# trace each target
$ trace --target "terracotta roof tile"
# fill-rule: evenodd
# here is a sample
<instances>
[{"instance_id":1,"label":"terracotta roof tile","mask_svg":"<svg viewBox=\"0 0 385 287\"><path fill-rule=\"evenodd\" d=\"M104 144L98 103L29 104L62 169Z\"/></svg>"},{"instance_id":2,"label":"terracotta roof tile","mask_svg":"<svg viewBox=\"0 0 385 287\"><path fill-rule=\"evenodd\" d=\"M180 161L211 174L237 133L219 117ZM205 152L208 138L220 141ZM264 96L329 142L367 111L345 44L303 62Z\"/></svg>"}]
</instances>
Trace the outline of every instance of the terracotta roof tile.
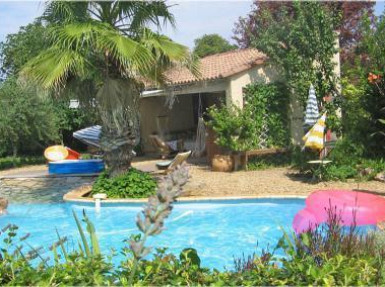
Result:
<instances>
[{"instance_id":1,"label":"terracotta roof tile","mask_svg":"<svg viewBox=\"0 0 385 287\"><path fill-rule=\"evenodd\" d=\"M218 54L212 55L205 57L200 60L200 68L201 76L198 78L194 77L192 73L185 67L178 67L171 69L165 73L166 80L167 78L170 85L183 84L207 80L211 80L225 78L236 74L251 68L257 65L263 64L267 57L262 53L255 49L244 49L242 50L236 50Z\"/></svg>"}]
</instances>

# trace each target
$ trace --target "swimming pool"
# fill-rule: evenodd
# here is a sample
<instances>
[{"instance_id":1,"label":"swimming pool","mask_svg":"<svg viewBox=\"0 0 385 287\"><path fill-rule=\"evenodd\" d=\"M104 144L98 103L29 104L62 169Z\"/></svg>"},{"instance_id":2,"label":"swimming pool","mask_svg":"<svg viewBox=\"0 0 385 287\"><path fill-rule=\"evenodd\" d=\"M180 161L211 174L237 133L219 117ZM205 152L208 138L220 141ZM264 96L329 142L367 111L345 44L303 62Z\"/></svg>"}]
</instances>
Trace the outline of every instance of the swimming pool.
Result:
<instances>
[{"instance_id":1,"label":"swimming pool","mask_svg":"<svg viewBox=\"0 0 385 287\"><path fill-rule=\"evenodd\" d=\"M304 207L304 199L249 199L243 200L206 201L177 203L170 217L165 224L166 230L158 236L149 240L148 245L155 247L168 247L168 250L176 254L186 247L196 248L204 266L223 270L223 268L233 269L233 258L239 258L243 254L248 255L254 252L258 253L267 246L274 247L282 235L281 228L291 229L291 224L295 214ZM61 236L67 236L68 240L67 244L69 248L76 246L79 239L78 232L72 214L73 209L81 219L83 209L95 225L101 246L105 254L113 248L118 251L125 245L124 240L129 238L130 234L138 232L135 223L136 214L141 210L143 204L102 204L101 212L96 212L94 206L90 204L64 203L42 203L26 204L16 203L9 206L8 215L0 217L0 228L9 223L19 225L19 237L26 233L31 234L27 242L34 247L42 246L46 249L57 240L56 228ZM113 261L117 263L123 258L119 254Z\"/></svg>"}]
</instances>

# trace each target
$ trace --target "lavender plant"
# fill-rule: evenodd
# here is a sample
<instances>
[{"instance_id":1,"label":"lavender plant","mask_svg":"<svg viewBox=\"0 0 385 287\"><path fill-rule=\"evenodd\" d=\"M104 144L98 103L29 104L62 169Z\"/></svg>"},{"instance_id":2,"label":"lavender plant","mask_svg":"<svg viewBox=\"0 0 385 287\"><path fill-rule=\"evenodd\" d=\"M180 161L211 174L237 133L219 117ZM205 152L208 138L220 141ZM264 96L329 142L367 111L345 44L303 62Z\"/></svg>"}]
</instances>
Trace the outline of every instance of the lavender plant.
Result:
<instances>
[{"instance_id":1,"label":"lavender plant","mask_svg":"<svg viewBox=\"0 0 385 287\"><path fill-rule=\"evenodd\" d=\"M136 224L140 232L140 235L132 236L128 242L134 258L133 266L131 270L129 285L132 285L133 279L135 275L138 264L140 260L151 252L151 247L145 246L146 241L149 236L155 236L161 233L164 229L164 221L171 213L173 207L172 205L182 193L182 187L187 183L189 175L188 174L188 169L186 165L182 164L176 168L173 172L161 179L156 194L148 198L148 202L142 211L142 212L137 215Z\"/></svg>"}]
</instances>

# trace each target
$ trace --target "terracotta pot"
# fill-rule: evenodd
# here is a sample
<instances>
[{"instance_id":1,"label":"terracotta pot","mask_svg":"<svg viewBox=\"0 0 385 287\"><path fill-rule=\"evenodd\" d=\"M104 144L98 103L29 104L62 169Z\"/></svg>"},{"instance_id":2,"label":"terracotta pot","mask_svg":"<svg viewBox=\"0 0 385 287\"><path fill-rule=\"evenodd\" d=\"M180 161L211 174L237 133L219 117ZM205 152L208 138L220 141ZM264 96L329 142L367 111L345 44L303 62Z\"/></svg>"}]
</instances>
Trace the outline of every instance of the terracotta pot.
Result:
<instances>
[{"instance_id":1,"label":"terracotta pot","mask_svg":"<svg viewBox=\"0 0 385 287\"><path fill-rule=\"evenodd\" d=\"M225 172L229 172L233 171L234 167L234 162L232 156L228 155L222 155L216 154L218 155L214 155L212 161L212 170L215 171Z\"/></svg>"}]
</instances>

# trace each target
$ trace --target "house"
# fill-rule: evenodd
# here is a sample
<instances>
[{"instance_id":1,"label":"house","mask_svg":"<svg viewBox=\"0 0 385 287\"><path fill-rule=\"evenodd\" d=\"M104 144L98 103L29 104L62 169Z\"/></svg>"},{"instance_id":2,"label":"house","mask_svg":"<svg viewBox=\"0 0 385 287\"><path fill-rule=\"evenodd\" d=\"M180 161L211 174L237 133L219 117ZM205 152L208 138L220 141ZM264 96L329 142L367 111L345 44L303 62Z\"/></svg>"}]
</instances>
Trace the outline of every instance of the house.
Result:
<instances>
[{"instance_id":1,"label":"house","mask_svg":"<svg viewBox=\"0 0 385 287\"><path fill-rule=\"evenodd\" d=\"M182 67L172 69L166 72L167 85L163 90L149 89L142 93L140 105L141 123L141 133L143 148L147 152L154 150L149 141L149 134L158 133L170 140L176 138L184 138L186 148L192 149L198 121L199 114L210 106L222 104L243 106L243 88L253 82L269 82L278 80L278 76L266 62L267 56L255 49L243 49L212 55L201 59L200 68L201 75L197 78L186 68Z\"/></svg>"}]
</instances>

